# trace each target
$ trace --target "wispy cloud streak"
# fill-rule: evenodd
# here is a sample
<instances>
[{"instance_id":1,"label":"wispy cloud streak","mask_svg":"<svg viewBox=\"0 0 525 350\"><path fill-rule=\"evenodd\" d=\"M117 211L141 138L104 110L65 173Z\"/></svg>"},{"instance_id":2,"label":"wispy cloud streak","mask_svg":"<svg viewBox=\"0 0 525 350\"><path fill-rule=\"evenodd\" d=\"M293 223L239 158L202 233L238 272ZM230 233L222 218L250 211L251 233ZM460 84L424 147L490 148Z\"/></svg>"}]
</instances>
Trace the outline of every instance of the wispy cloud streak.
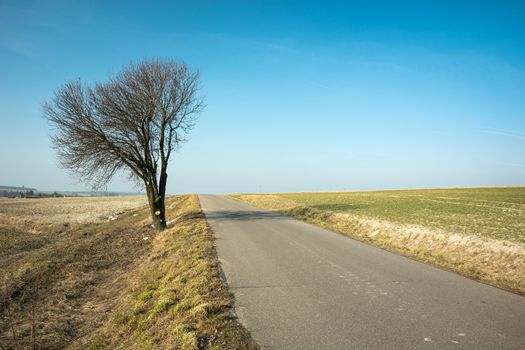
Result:
<instances>
[{"instance_id":1,"label":"wispy cloud streak","mask_svg":"<svg viewBox=\"0 0 525 350\"><path fill-rule=\"evenodd\" d=\"M525 134L506 130L490 129L484 129L479 131L482 133L507 137L521 140L525 141Z\"/></svg>"}]
</instances>

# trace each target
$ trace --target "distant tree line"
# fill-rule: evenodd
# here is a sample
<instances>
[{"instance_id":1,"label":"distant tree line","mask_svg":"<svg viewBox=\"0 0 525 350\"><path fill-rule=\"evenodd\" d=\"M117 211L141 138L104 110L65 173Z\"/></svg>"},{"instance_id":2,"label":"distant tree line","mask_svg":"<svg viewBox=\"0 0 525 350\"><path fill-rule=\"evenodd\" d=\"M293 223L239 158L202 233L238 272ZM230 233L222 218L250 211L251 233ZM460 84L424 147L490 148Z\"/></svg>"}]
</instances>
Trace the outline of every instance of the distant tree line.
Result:
<instances>
[{"instance_id":1,"label":"distant tree line","mask_svg":"<svg viewBox=\"0 0 525 350\"><path fill-rule=\"evenodd\" d=\"M49 193L38 193L32 190L25 191L17 190L0 190L0 197L15 198L50 198L65 197L65 195L57 192Z\"/></svg>"},{"instance_id":2,"label":"distant tree line","mask_svg":"<svg viewBox=\"0 0 525 350\"><path fill-rule=\"evenodd\" d=\"M86 192L82 193L68 192L63 193L57 192L40 192L32 190L7 190L3 189L5 190L0 190L0 198L52 198L75 197L89 197L112 196L118 196L123 194L111 192Z\"/></svg>"}]
</instances>

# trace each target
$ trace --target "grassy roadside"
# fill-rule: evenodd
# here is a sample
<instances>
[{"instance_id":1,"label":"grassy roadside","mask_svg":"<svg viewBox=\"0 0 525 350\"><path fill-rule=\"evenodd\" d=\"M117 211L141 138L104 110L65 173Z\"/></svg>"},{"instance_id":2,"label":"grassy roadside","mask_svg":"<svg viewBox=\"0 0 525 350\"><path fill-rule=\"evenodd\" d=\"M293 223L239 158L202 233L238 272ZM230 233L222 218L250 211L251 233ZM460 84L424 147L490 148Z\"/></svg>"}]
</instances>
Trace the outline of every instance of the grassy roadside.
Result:
<instances>
[{"instance_id":1,"label":"grassy roadside","mask_svg":"<svg viewBox=\"0 0 525 350\"><path fill-rule=\"evenodd\" d=\"M27 215L18 215L20 202L4 202L0 212L0 284L0 349L55 349L60 348L85 349L257 349L246 330L238 323L233 313L233 298L220 278L211 232L201 212L197 196L178 196L167 199L167 216L175 223L162 233L156 233L151 229L148 209L143 207L132 209L136 204L132 203L107 216L108 210L99 206L81 213L84 208L93 206L88 197L85 204L76 200L73 207L87 220L75 221L80 217L70 210L72 201L57 199L56 206L48 206L36 201L23 202ZM111 199L110 207L115 208L117 199Z\"/></svg>"},{"instance_id":2,"label":"grassy roadside","mask_svg":"<svg viewBox=\"0 0 525 350\"><path fill-rule=\"evenodd\" d=\"M321 198L315 198L316 194L286 194L266 195L242 194L229 197L269 210L278 212L292 217L381 247L441 267L448 269L472 278L525 295L525 248L519 236L517 240L505 240L448 231L441 228L391 220L379 219L370 215L358 215L348 211L344 212L334 210L334 206L341 205L341 200L337 203L329 203L321 196L326 195L333 199L335 194L319 194ZM309 206L293 197L308 195L309 203L316 203L318 206ZM347 209L352 207L352 202L346 198L342 200ZM404 207L398 207L397 211L402 211ZM417 207L417 203L412 203L411 206ZM395 204L389 204L395 209Z\"/></svg>"},{"instance_id":3,"label":"grassy roadside","mask_svg":"<svg viewBox=\"0 0 525 350\"><path fill-rule=\"evenodd\" d=\"M291 193L279 194L280 197L290 199L307 207L341 213L347 213L363 217L374 218L401 224L413 224L471 236L476 236L509 241L525 244L525 187L495 187L491 188L467 188L377 191L318 193Z\"/></svg>"},{"instance_id":4,"label":"grassy roadside","mask_svg":"<svg viewBox=\"0 0 525 350\"><path fill-rule=\"evenodd\" d=\"M152 243L152 251L139 267L128 294L113 311L108 321L91 339L89 349L256 349L257 345L251 338L249 334L237 321L233 313L233 301L232 296L220 277L218 262L214 249L212 233L202 213L197 196L193 195L180 198L168 208L170 217L175 217L174 227L156 235Z\"/></svg>"}]
</instances>

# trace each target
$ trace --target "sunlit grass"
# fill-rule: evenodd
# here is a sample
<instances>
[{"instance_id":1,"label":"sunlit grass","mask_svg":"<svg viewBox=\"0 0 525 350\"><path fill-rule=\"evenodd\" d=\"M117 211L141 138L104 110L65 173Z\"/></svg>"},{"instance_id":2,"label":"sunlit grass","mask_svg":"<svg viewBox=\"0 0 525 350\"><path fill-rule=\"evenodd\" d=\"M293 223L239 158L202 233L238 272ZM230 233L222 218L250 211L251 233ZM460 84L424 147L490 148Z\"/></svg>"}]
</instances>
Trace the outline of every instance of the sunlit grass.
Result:
<instances>
[{"instance_id":1,"label":"sunlit grass","mask_svg":"<svg viewBox=\"0 0 525 350\"><path fill-rule=\"evenodd\" d=\"M525 187L508 188L479 188L329 193L238 194L231 197L265 209L276 211L303 221L416 258L501 287L525 294L525 206L523 202Z\"/></svg>"},{"instance_id":2,"label":"sunlit grass","mask_svg":"<svg viewBox=\"0 0 525 350\"><path fill-rule=\"evenodd\" d=\"M185 350L200 349L257 349L258 347L247 332L237 321L233 313L233 298L219 274L218 263L213 245L213 235L201 211L197 195L183 196L169 206L167 211L170 217L175 217L174 226L157 234L153 241L152 251L139 268L127 298L123 299L115 309L112 317L101 330L91 345L91 349L181 349Z\"/></svg>"},{"instance_id":3,"label":"sunlit grass","mask_svg":"<svg viewBox=\"0 0 525 350\"><path fill-rule=\"evenodd\" d=\"M509 188L475 188L453 189L413 190L361 192L320 193L300 193L278 194L283 197L312 208L387 220L393 222L407 224L415 224L433 228L437 228L459 234L474 235L525 243L525 187L513 187Z\"/></svg>"}]
</instances>

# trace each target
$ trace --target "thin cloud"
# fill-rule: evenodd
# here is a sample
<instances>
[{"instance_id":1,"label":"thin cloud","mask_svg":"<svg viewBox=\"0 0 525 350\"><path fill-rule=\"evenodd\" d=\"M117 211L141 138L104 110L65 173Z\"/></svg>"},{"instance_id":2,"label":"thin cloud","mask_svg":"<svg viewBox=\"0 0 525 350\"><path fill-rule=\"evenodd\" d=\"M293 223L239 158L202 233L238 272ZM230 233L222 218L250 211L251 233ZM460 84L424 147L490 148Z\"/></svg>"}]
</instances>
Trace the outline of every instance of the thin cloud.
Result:
<instances>
[{"instance_id":1,"label":"thin cloud","mask_svg":"<svg viewBox=\"0 0 525 350\"><path fill-rule=\"evenodd\" d=\"M221 33L210 32L206 33L202 33L203 36L214 41L220 40L221 41L251 49L276 52L283 54L297 54L301 52L289 46L282 43L271 41L265 41L261 40L251 39L242 38L238 36Z\"/></svg>"},{"instance_id":2,"label":"thin cloud","mask_svg":"<svg viewBox=\"0 0 525 350\"><path fill-rule=\"evenodd\" d=\"M54 21L46 19L48 17L43 15L43 11L47 14L53 12L57 7L47 4L44 9L39 8L32 9L32 8L0 4L0 19L3 23L5 25L20 27L26 27L40 29L51 29L58 28L59 24Z\"/></svg>"},{"instance_id":3,"label":"thin cloud","mask_svg":"<svg viewBox=\"0 0 525 350\"><path fill-rule=\"evenodd\" d=\"M349 60L351 61L346 61L347 64L352 65L366 66L371 67L380 68L399 69L404 68L400 65L396 63L391 62L387 62L368 60Z\"/></svg>"},{"instance_id":4,"label":"thin cloud","mask_svg":"<svg viewBox=\"0 0 525 350\"><path fill-rule=\"evenodd\" d=\"M298 51L288 46L281 44L273 42L257 41L251 41L251 45L253 48L266 50L270 51L274 51L278 52L282 54L294 54L299 53Z\"/></svg>"},{"instance_id":5,"label":"thin cloud","mask_svg":"<svg viewBox=\"0 0 525 350\"><path fill-rule=\"evenodd\" d=\"M507 137L521 140L525 141L525 134L513 132L512 131L493 129L484 129L479 131L482 133Z\"/></svg>"},{"instance_id":6,"label":"thin cloud","mask_svg":"<svg viewBox=\"0 0 525 350\"><path fill-rule=\"evenodd\" d=\"M514 167L525 168L525 164L518 163L506 162L497 162L502 165Z\"/></svg>"},{"instance_id":7,"label":"thin cloud","mask_svg":"<svg viewBox=\"0 0 525 350\"><path fill-rule=\"evenodd\" d=\"M25 7L0 4L0 49L4 50L19 56L32 59L37 57L37 47L34 33L44 31L55 30L61 26L55 21L47 20L47 14L55 8L52 2L47 4L46 9L33 9Z\"/></svg>"}]
</instances>

